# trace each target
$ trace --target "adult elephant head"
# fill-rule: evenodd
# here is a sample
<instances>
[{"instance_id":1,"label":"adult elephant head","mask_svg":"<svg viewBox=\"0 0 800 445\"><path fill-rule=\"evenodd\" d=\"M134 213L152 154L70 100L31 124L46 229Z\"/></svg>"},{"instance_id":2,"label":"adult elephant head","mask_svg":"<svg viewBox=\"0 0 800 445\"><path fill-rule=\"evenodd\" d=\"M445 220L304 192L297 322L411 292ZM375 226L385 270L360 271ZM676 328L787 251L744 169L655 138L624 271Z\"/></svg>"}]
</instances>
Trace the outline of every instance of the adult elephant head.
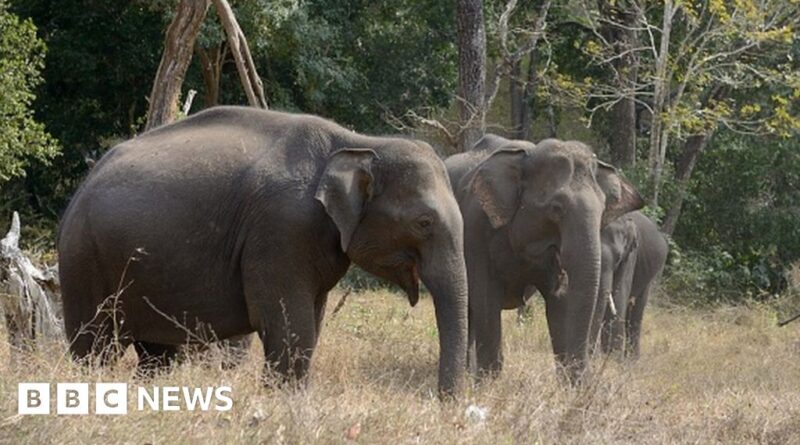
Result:
<instances>
[{"instance_id":1,"label":"adult elephant head","mask_svg":"<svg viewBox=\"0 0 800 445\"><path fill-rule=\"evenodd\" d=\"M444 166L427 144L397 138L391 146L383 146L379 156L376 151L363 149L339 151L332 155L316 192L316 199L322 204L339 231L341 248L353 262L365 270L398 285L405 291L412 306L418 303L420 279L433 296L440 341L439 385L443 395L455 392L465 369L467 321L467 282L463 251L463 223Z\"/></svg>"},{"instance_id":2,"label":"adult elephant head","mask_svg":"<svg viewBox=\"0 0 800 445\"><path fill-rule=\"evenodd\" d=\"M523 305L526 288L535 285L545 296L549 330L556 359L571 381L576 381L584 370L587 358L587 340L600 278L600 231L603 224L643 205L641 198L631 185L621 178L613 167L598 161L592 151L580 142L549 139L535 145L519 141L499 147L493 151L482 150L483 158L459 178L454 178L451 171L464 170L465 159L470 158L475 162L476 152L447 161L452 180L458 180L457 194L465 223L465 254L469 281L470 361L480 374L500 371L502 365L500 311Z\"/></svg>"}]
</instances>

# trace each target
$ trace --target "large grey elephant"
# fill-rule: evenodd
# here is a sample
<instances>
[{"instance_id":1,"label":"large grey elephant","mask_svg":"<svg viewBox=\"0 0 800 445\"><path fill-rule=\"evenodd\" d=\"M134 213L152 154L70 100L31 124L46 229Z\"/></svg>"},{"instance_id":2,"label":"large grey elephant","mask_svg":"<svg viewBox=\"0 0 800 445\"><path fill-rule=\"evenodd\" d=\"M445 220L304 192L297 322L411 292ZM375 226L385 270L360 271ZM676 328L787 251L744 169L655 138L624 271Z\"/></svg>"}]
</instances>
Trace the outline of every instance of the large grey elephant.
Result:
<instances>
[{"instance_id":1,"label":"large grey elephant","mask_svg":"<svg viewBox=\"0 0 800 445\"><path fill-rule=\"evenodd\" d=\"M61 221L58 243L66 332L74 358L99 357L102 363L114 358L108 347L116 334L122 347L134 343L141 357L172 357L178 345L209 338L224 339L256 331L263 342L266 365L284 376L305 377L320 331L328 292L353 263L402 287L413 305L417 302L420 278L432 294L440 340L439 389L444 394L457 392L465 370L467 334L467 282L463 250L463 224L444 165L428 144L410 139L362 136L321 118L236 107L217 107L144 134L115 147L100 160L74 196Z\"/></svg>"},{"instance_id":2,"label":"large grey elephant","mask_svg":"<svg viewBox=\"0 0 800 445\"><path fill-rule=\"evenodd\" d=\"M601 232L602 252L602 264L600 286L591 334L591 345L595 345L599 334L601 341L602 350L607 353L618 351L624 356L639 357L641 327L644 310L648 300L651 288L656 278L664 268L668 253L668 244L665 237L648 217L637 211L628 214L607 225Z\"/></svg>"},{"instance_id":3,"label":"large grey elephant","mask_svg":"<svg viewBox=\"0 0 800 445\"><path fill-rule=\"evenodd\" d=\"M512 141L492 135L477 143L476 150L449 157L446 163L464 219L465 231L465 254L469 284L469 367L480 376L497 372L502 368L501 310L518 308L536 288L545 296L547 317L552 346L558 362L570 381L575 382L584 370L587 359L587 340L600 278L600 229L603 224L643 205L641 198L631 185L619 176L614 168L598 161L590 149L580 142L549 139L536 144L524 141Z\"/></svg>"}]
</instances>

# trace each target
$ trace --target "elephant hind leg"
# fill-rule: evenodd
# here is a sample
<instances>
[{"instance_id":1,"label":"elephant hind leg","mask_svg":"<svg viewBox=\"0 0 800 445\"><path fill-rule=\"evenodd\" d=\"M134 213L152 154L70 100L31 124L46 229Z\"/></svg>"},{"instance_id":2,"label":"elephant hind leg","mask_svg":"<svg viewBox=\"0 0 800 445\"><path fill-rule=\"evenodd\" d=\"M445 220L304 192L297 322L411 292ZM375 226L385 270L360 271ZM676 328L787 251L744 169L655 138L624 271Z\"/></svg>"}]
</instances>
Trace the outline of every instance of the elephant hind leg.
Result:
<instances>
[{"instance_id":1,"label":"elephant hind leg","mask_svg":"<svg viewBox=\"0 0 800 445\"><path fill-rule=\"evenodd\" d=\"M100 309L93 318L76 326L69 326L66 330L70 342L69 349L74 361L87 365L93 365L106 366L114 364L127 348L131 342L125 333L120 331L121 319Z\"/></svg>"},{"instance_id":2,"label":"elephant hind leg","mask_svg":"<svg viewBox=\"0 0 800 445\"><path fill-rule=\"evenodd\" d=\"M115 363L131 343L130 337L122 330L124 314L121 309L121 296L103 280L102 270L93 251L84 246L71 246L75 253L67 259L60 262L60 272L65 334L73 360L86 365L98 365L103 366Z\"/></svg>"},{"instance_id":3,"label":"elephant hind leg","mask_svg":"<svg viewBox=\"0 0 800 445\"><path fill-rule=\"evenodd\" d=\"M170 367L177 362L179 347L174 345L168 345L138 341L133 343L139 359L137 366L137 376L141 378L151 378L156 374Z\"/></svg>"},{"instance_id":4,"label":"elephant hind leg","mask_svg":"<svg viewBox=\"0 0 800 445\"><path fill-rule=\"evenodd\" d=\"M245 276L245 292L252 326L257 330L263 345L265 357L265 385L275 384L269 377L274 375L280 384L304 380L309 370L312 355L316 345L318 333L316 327L322 318L317 316L315 309L315 299L317 292L308 290L302 281L297 281L278 290L267 284L279 280L254 274ZM288 273L281 276L292 276Z\"/></svg>"}]
</instances>

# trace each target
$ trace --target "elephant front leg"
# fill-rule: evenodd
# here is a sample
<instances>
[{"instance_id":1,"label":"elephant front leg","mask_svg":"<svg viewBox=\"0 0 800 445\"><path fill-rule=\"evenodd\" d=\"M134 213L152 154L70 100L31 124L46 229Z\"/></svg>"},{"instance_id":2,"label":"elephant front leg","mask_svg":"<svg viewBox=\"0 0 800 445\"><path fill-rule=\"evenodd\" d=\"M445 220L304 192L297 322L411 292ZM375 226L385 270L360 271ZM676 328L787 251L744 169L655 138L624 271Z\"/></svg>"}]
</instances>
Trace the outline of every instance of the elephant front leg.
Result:
<instances>
[{"instance_id":1,"label":"elephant front leg","mask_svg":"<svg viewBox=\"0 0 800 445\"><path fill-rule=\"evenodd\" d=\"M272 307L261 317L264 321L265 328L259 330L264 347L265 359L265 372L276 372L284 381L296 381L303 380L307 374L317 339L316 322L313 304L302 303L297 301L292 301L291 306L288 299L280 299L280 307Z\"/></svg>"},{"instance_id":2,"label":"elephant front leg","mask_svg":"<svg viewBox=\"0 0 800 445\"><path fill-rule=\"evenodd\" d=\"M299 381L306 377L317 340L317 318L315 308L316 292L310 290L298 273L278 273L279 271L267 271L262 267L254 267L245 271L244 284L250 322L261 338L265 357L265 383L270 384L269 375L275 375L283 382Z\"/></svg>"},{"instance_id":3,"label":"elephant front leg","mask_svg":"<svg viewBox=\"0 0 800 445\"><path fill-rule=\"evenodd\" d=\"M499 301L489 300L481 310L470 311L470 330L474 338L474 353L478 378L495 377L503 368L501 309Z\"/></svg>"}]
</instances>

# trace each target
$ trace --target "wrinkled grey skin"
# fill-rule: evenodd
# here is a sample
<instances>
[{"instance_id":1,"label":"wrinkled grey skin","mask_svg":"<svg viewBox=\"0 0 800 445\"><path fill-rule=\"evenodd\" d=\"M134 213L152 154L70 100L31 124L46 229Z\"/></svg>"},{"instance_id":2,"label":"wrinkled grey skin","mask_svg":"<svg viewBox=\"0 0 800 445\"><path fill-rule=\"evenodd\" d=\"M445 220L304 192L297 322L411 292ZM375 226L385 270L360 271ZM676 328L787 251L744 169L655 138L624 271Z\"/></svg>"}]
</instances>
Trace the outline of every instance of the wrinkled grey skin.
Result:
<instances>
[{"instance_id":1,"label":"wrinkled grey skin","mask_svg":"<svg viewBox=\"0 0 800 445\"><path fill-rule=\"evenodd\" d=\"M599 334L601 338L602 349L605 353L618 352L624 357L638 358L640 351L640 341L642 318L652 285L665 266L668 252L668 244L664 236L647 216L637 211L623 216L606 226L601 232L602 252L601 281L591 334L591 345L595 345ZM613 300L613 309L610 303L609 294Z\"/></svg>"},{"instance_id":2,"label":"wrinkled grey skin","mask_svg":"<svg viewBox=\"0 0 800 445\"><path fill-rule=\"evenodd\" d=\"M638 193L609 166L599 163L588 147L577 141L545 140L536 145L523 141L509 141L491 134L490 139L478 142L479 149L450 157L446 163L464 219L465 231L465 248L469 285L469 361L471 370L479 376L500 372L502 365L501 310L520 307L536 287L545 297L547 318L553 349L561 369L571 382L576 382L586 367L589 329L599 284L600 266L600 230L602 224L643 205Z\"/></svg>"},{"instance_id":3,"label":"wrinkled grey skin","mask_svg":"<svg viewBox=\"0 0 800 445\"><path fill-rule=\"evenodd\" d=\"M298 378L305 376L322 324L327 294L352 263L403 288L413 306L417 301L420 278L432 293L440 339L439 388L444 395L458 392L465 366L467 331L467 289L461 217L443 164L428 144L412 140L362 136L318 117L234 107L217 107L119 144L101 159L75 195L62 220L58 244L66 331L73 357L99 356L102 362L115 358L106 351L114 323L113 311L96 312L105 299L122 287L116 314L122 347L133 342L142 358L172 357L177 346L197 340L201 330L206 337L224 339L256 331L262 339L267 367L283 375ZM175 326L174 320L186 325L190 333Z\"/></svg>"}]
</instances>

